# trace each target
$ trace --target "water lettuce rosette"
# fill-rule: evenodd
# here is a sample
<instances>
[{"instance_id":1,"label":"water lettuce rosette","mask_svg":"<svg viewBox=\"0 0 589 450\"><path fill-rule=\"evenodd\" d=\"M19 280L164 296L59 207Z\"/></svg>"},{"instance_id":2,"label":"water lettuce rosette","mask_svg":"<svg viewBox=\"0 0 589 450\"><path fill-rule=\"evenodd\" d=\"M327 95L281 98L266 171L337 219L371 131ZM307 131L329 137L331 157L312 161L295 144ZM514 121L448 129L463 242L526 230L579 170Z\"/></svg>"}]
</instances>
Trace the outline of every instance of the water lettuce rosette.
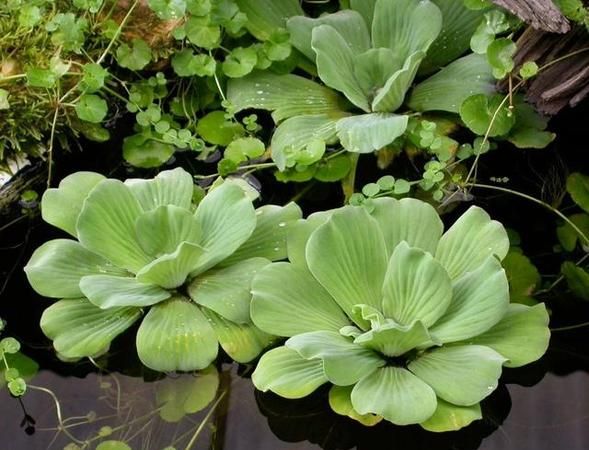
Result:
<instances>
[{"instance_id":1,"label":"water lettuce rosette","mask_svg":"<svg viewBox=\"0 0 589 450\"><path fill-rule=\"evenodd\" d=\"M374 199L370 210L363 206L351 206L310 216L290 229L288 244L290 261L267 265L253 278L252 321L263 331L288 338L285 344L266 353L261 359L252 377L256 388L290 398L302 398L326 383L333 384L328 397L334 410L370 426L383 419L399 425L418 424L431 431L456 430L481 417L480 402L496 389L503 367L518 367L537 360L545 353L549 342L548 316L544 305L528 306L510 303L508 281L501 263L509 248L508 236L503 226L478 207L472 206L445 233L442 221L432 206L416 199Z\"/></svg>"},{"instance_id":2,"label":"water lettuce rosette","mask_svg":"<svg viewBox=\"0 0 589 450\"><path fill-rule=\"evenodd\" d=\"M141 319L135 342L139 357L146 366L159 371L191 371L205 368L216 358L219 344L235 361L246 362L254 359L272 338L252 325L249 315L251 279L255 273L270 263L286 257L286 231L289 224L301 217L300 209L294 203L283 207L268 205L256 210L244 190L235 183L226 182L211 190L196 207L193 201L194 187L192 176L181 168L162 172L151 180L130 179L124 182L90 172L79 172L65 178L56 189L47 190L42 199L42 212L44 220L78 239L55 239L44 244L35 251L25 269L30 284L40 295L61 299L44 311L40 325L61 357L70 360L98 356L108 351L111 341Z\"/></svg>"}]
</instances>

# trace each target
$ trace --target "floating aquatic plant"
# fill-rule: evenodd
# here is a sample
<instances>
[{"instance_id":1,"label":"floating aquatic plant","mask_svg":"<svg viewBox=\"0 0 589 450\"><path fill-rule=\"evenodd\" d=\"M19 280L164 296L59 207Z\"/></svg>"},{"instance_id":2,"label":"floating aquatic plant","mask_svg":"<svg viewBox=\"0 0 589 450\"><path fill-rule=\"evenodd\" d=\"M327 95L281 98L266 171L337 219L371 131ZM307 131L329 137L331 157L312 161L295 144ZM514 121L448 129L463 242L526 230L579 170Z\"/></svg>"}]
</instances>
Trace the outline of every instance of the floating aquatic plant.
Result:
<instances>
[{"instance_id":1,"label":"floating aquatic plant","mask_svg":"<svg viewBox=\"0 0 589 450\"><path fill-rule=\"evenodd\" d=\"M549 339L548 316L543 303L532 307L510 303L508 281L500 262L507 254L509 243L505 229L480 208L472 206L444 233L442 222L433 207L419 200L374 199L370 207L352 206L313 215L291 229L288 242L290 263L282 262L265 266L253 279L252 321L263 331L288 338L285 344L268 352L262 357L252 377L257 389L273 392L287 398L302 398L328 382L332 384L329 399L333 410L369 425L384 419L398 425L417 424L431 431L456 430L482 417L479 403L496 389L503 367L518 367L536 360L546 352Z\"/></svg>"},{"instance_id":2,"label":"floating aquatic plant","mask_svg":"<svg viewBox=\"0 0 589 450\"><path fill-rule=\"evenodd\" d=\"M159 371L194 370L206 368L216 357L219 343L234 360L245 362L255 358L272 337L257 329L249 319L250 283L254 274L269 263L286 257L286 225L300 217L300 210L294 203L283 207L268 205L255 210L251 200L237 183L226 182L210 191L196 207L193 202L194 185L191 175L181 169L162 172L152 180L129 180L122 182L89 172L77 172L63 180L58 189L49 189L42 198L43 219L78 239L58 239L47 242L35 251L25 269L32 287L41 295L62 299L45 310L41 320L41 327L61 357L68 359L97 356L106 352L114 338L142 318L136 341L138 354L144 365Z\"/></svg>"}]
</instances>

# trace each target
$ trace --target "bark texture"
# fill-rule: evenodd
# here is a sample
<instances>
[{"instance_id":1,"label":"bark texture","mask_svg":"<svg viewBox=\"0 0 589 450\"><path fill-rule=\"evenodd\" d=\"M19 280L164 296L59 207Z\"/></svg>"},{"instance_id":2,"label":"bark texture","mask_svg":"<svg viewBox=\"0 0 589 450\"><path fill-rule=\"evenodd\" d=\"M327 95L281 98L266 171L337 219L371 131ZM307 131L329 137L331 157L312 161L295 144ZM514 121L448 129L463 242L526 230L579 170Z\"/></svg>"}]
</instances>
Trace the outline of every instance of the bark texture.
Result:
<instances>
[{"instance_id":1,"label":"bark texture","mask_svg":"<svg viewBox=\"0 0 589 450\"><path fill-rule=\"evenodd\" d=\"M552 0L492 0L495 4L506 9L530 25L535 29L555 33L567 33L570 29L570 24L566 17L563 16L557 7L553 4Z\"/></svg>"}]
</instances>

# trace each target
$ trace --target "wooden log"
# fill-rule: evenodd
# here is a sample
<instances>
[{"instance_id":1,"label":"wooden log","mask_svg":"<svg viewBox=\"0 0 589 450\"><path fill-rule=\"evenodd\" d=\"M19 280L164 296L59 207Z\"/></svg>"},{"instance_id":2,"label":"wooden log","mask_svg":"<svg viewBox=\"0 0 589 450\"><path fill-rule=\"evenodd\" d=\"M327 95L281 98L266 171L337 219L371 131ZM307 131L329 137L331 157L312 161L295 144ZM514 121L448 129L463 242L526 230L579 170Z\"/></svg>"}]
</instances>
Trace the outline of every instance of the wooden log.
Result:
<instances>
[{"instance_id":1,"label":"wooden log","mask_svg":"<svg viewBox=\"0 0 589 450\"><path fill-rule=\"evenodd\" d=\"M570 25L568 21L554 4L551 0L493 0L493 3L506 9L530 25L535 29L555 33L567 33L570 29Z\"/></svg>"}]
</instances>

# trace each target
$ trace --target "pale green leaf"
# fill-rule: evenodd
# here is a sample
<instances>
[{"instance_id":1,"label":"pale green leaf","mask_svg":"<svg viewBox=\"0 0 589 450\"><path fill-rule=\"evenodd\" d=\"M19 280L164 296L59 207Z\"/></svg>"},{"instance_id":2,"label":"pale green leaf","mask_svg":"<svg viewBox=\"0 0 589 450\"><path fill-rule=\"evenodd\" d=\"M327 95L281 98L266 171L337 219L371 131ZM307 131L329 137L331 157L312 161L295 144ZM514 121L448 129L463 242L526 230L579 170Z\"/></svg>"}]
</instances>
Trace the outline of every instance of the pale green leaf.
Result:
<instances>
[{"instance_id":1,"label":"pale green leaf","mask_svg":"<svg viewBox=\"0 0 589 450\"><path fill-rule=\"evenodd\" d=\"M408 106L412 109L418 111L430 111L434 110L458 113L463 102L469 97L476 94L492 94L495 90L495 81L485 55L471 54L456 60L429 78L417 85L412 91L408 101Z\"/></svg>"},{"instance_id":2,"label":"pale green leaf","mask_svg":"<svg viewBox=\"0 0 589 450\"><path fill-rule=\"evenodd\" d=\"M400 325L392 321L389 321L380 326L374 327L370 330L354 338L354 343L358 344L376 351L387 356L392 357L400 356L413 349L424 346L430 346L432 342L431 338L424 324L420 321L416 321L411 324L406 326Z\"/></svg>"},{"instance_id":3,"label":"pale green leaf","mask_svg":"<svg viewBox=\"0 0 589 450\"><path fill-rule=\"evenodd\" d=\"M502 364L507 360L491 348L475 345L446 347L432 350L408 364L408 369L434 389L438 397L448 402L461 406L470 406L476 404L489 395L496 389L502 370Z\"/></svg>"},{"instance_id":4,"label":"pale green leaf","mask_svg":"<svg viewBox=\"0 0 589 450\"><path fill-rule=\"evenodd\" d=\"M116 265L135 273L151 261L150 257L144 252L137 240L135 233L135 221L143 212L141 206L128 187L118 180L107 179L101 182L91 191L85 201L77 222L77 231L80 242L83 246L107 259Z\"/></svg>"},{"instance_id":5,"label":"pale green leaf","mask_svg":"<svg viewBox=\"0 0 589 450\"><path fill-rule=\"evenodd\" d=\"M445 314L435 324L430 330L432 336L445 343L472 338L486 331L499 322L506 313L509 303L509 287L505 272L498 260L493 256L489 256L487 261L474 270L466 273L453 282L453 298Z\"/></svg>"},{"instance_id":6,"label":"pale green leaf","mask_svg":"<svg viewBox=\"0 0 589 450\"><path fill-rule=\"evenodd\" d=\"M161 206L173 205L181 208L190 209L193 193L194 186L192 176L187 172L180 168L170 170L162 171L154 178L149 180L137 179L128 179L124 182L139 202L144 211L149 211Z\"/></svg>"},{"instance_id":7,"label":"pale green leaf","mask_svg":"<svg viewBox=\"0 0 589 450\"><path fill-rule=\"evenodd\" d=\"M369 28L370 26L371 28L374 14L375 6L378 0L350 0L350 6L352 10L359 12L362 16Z\"/></svg>"},{"instance_id":8,"label":"pale green leaf","mask_svg":"<svg viewBox=\"0 0 589 450\"><path fill-rule=\"evenodd\" d=\"M68 176L61 181L58 188L47 189L43 195L41 205L41 211L43 219L47 222L67 232L77 238L76 223L79 215L81 211L84 200L92 189L106 177L97 173L91 172L77 172Z\"/></svg>"},{"instance_id":9,"label":"pale green leaf","mask_svg":"<svg viewBox=\"0 0 589 450\"><path fill-rule=\"evenodd\" d=\"M331 215L333 211L322 211L312 214L304 220L299 220L290 227L287 236L287 250L289 261L297 266L307 268L307 265L305 253L308 240L313 231L325 222Z\"/></svg>"},{"instance_id":10,"label":"pale green leaf","mask_svg":"<svg viewBox=\"0 0 589 450\"><path fill-rule=\"evenodd\" d=\"M550 331L548 327L549 317L544 304L539 304L531 307L517 304L510 304L507 313L499 323L484 333L468 340L474 344L490 347L509 360L503 364L507 367L519 367L533 362L539 359L547 350L550 338Z\"/></svg>"},{"instance_id":11,"label":"pale green leaf","mask_svg":"<svg viewBox=\"0 0 589 450\"><path fill-rule=\"evenodd\" d=\"M362 415L354 410L351 400L351 393L353 389L353 386L339 386L333 385L329 392L329 403L332 410L338 414L349 417L361 423L366 426L374 426L383 420L382 416L375 415L370 413Z\"/></svg>"},{"instance_id":12,"label":"pale green leaf","mask_svg":"<svg viewBox=\"0 0 589 450\"><path fill-rule=\"evenodd\" d=\"M124 442L123 441L115 440L107 440L102 442L101 442L97 445L96 450L132 450L132 448Z\"/></svg>"},{"instance_id":13,"label":"pale green leaf","mask_svg":"<svg viewBox=\"0 0 589 450\"><path fill-rule=\"evenodd\" d=\"M482 415L481 408L479 403L469 406L457 406L438 398L437 403L437 408L433 416L420 424L426 431L437 432L456 431L470 425L473 421L482 419Z\"/></svg>"},{"instance_id":14,"label":"pale green leaf","mask_svg":"<svg viewBox=\"0 0 589 450\"><path fill-rule=\"evenodd\" d=\"M354 409L360 414L376 414L397 425L405 425L423 422L434 414L437 402L435 393L428 385L405 369L398 367L382 367L358 382L352 391L351 400Z\"/></svg>"},{"instance_id":15,"label":"pale green leaf","mask_svg":"<svg viewBox=\"0 0 589 450\"><path fill-rule=\"evenodd\" d=\"M446 311L452 300L452 283L445 270L430 254L420 249L408 246L403 240L395 249L389 262L383 285L383 295L382 310L385 316L403 325L411 325L417 320L421 321L427 329L438 320Z\"/></svg>"},{"instance_id":16,"label":"pale green leaf","mask_svg":"<svg viewBox=\"0 0 589 450\"><path fill-rule=\"evenodd\" d=\"M163 372L180 371L190 371L204 369L216 358L218 350L218 342L212 327L207 319L196 305L184 297L176 296L151 308L141 324L137 333L136 344L139 357L144 365L154 370Z\"/></svg>"},{"instance_id":17,"label":"pale green leaf","mask_svg":"<svg viewBox=\"0 0 589 450\"><path fill-rule=\"evenodd\" d=\"M373 113L348 117L339 120L336 125L337 134L343 147L348 151L356 153L370 153L381 149L390 144L404 133L407 127L408 120L408 116L380 113Z\"/></svg>"},{"instance_id":18,"label":"pale green leaf","mask_svg":"<svg viewBox=\"0 0 589 450\"><path fill-rule=\"evenodd\" d=\"M305 268L288 263L276 263L266 267L258 273L253 282L252 287L251 317L255 324L265 331L276 335L288 337L307 332L325 330L337 331L350 323L345 315L333 299Z\"/></svg>"},{"instance_id":19,"label":"pale green leaf","mask_svg":"<svg viewBox=\"0 0 589 450\"><path fill-rule=\"evenodd\" d=\"M284 347L279 347L264 354L260 360L252 376L252 380L256 388L264 392L271 391L283 397L291 399L302 398L310 394L328 381L324 374L321 360L307 360L303 358L294 350Z\"/></svg>"},{"instance_id":20,"label":"pale green leaf","mask_svg":"<svg viewBox=\"0 0 589 450\"><path fill-rule=\"evenodd\" d=\"M495 255L501 260L505 257L509 249L509 240L504 227L498 222L490 219L489 215L479 207L472 206L448 229L441 238L436 251L435 257L446 269L453 280L466 272L476 269L491 255Z\"/></svg>"},{"instance_id":21,"label":"pale green leaf","mask_svg":"<svg viewBox=\"0 0 589 450\"><path fill-rule=\"evenodd\" d=\"M589 300L589 273L582 268L577 266L573 261L565 261L561 267L561 272L565 278L570 289L574 295L584 300Z\"/></svg>"},{"instance_id":22,"label":"pale green leaf","mask_svg":"<svg viewBox=\"0 0 589 450\"><path fill-rule=\"evenodd\" d=\"M92 303L102 309L130 306L141 307L150 306L160 302L170 297L171 293L157 286L145 284L138 282L136 278L105 275L89 275L83 277L80 281L80 288L84 295Z\"/></svg>"},{"instance_id":23,"label":"pale green leaf","mask_svg":"<svg viewBox=\"0 0 589 450\"><path fill-rule=\"evenodd\" d=\"M369 99L372 99L385 84L394 73L402 69L405 61L396 59L395 53L390 48L373 48L354 57L354 74L358 82Z\"/></svg>"},{"instance_id":24,"label":"pale green leaf","mask_svg":"<svg viewBox=\"0 0 589 450\"><path fill-rule=\"evenodd\" d=\"M433 255L443 232L443 224L434 207L425 202L410 198L398 200L391 198L379 198L372 201L373 208L371 214L377 221L387 244L388 256L392 254L397 245L402 241L406 241L410 246L419 248Z\"/></svg>"},{"instance_id":25,"label":"pale green leaf","mask_svg":"<svg viewBox=\"0 0 589 450\"><path fill-rule=\"evenodd\" d=\"M283 0L279 1L271 0L258 0L254 1L248 0L235 0L239 7L240 11L246 14L248 19L246 26L250 33L260 40L267 40L277 28L285 28L287 19L294 16L299 16L304 14L302 9L298 0Z\"/></svg>"},{"instance_id":26,"label":"pale green leaf","mask_svg":"<svg viewBox=\"0 0 589 450\"><path fill-rule=\"evenodd\" d=\"M253 277L264 267L271 262L264 258L251 258L233 264L224 268L210 270L197 276L188 287L188 293L195 302L212 310L228 320L239 323L248 323L250 319L250 303L252 295L250 291Z\"/></svg>"},{"instance_id":27,"label":"pale green leaf","mask_svg":"<svg viewBox=\"0 0 589 450\"><path fill-rule=\"evenodd\" d=\"M112 340L131 326L141 315L140 309L127 307L102 310L85 299L67 299L58 301L44 311L40 323L41 328L46 336L54 341L53 346L60 355L72 359L79 359L85 357L95 357L105 353L108 349Z\"/></svg>"},{"instance_id":28,"label":"pale green leaf","mask_svg":"<svg viewBox=\"0 0 589 450\"><path fill-rule=\"evenodd\" d=\"M317 331L295 335L287 340L285 346L295 350L306 359L320 359L323 363L323 369L328 380L334 384L342 386L352 385L386 364L385 360L372 350L354 343L350 338L343 336L338 332L328 331Z\"/></svg>"},{"instance_id":29,"label":"pale green leaf","mask_svg":"<svg viewBox=\"0 0 589 450\"><path fill-rule=\"evenodd\" d=\"M349 206L333 213L331 217L312 234L307 244L306 255L308 266L314 276L333 297L349 317L355 304L366 304L377 308L381 306L381 291L387 266L386 244L378 223L368 213L364 208Z\"/></svg>"}]
</instances>

